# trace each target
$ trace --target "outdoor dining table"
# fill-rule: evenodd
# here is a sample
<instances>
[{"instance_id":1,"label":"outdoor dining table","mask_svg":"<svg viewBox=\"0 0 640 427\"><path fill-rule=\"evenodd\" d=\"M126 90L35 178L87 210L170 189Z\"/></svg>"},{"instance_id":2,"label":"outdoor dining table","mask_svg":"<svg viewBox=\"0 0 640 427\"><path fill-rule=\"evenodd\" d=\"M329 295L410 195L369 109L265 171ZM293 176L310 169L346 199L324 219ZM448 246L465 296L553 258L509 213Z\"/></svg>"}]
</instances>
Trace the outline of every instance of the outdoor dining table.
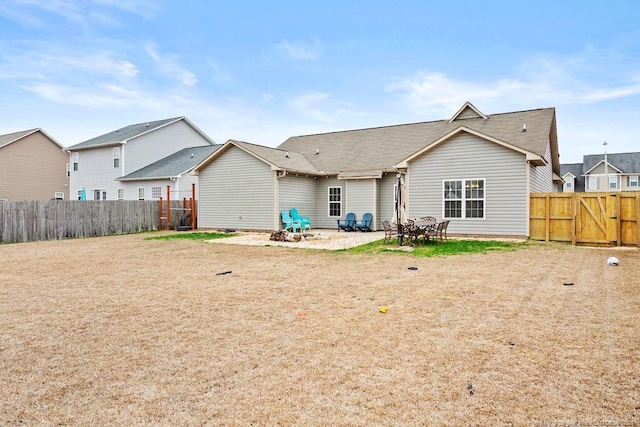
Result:
<instances>
[{"instance_id":1,"label":"outdoor dining table","mask_svg":"<svg viewBox=\"0 0 640 427\"><path fill-rule=\"evenodd\" d=\"M438 223L435 218L432 217L427 219L422 219L408 220L407 224L403 226L403 233L408 239L412 239L416 242L421 235L425 240L425 241L429 239L431 232L436 230Z\"/></svg>"}]
</instances>

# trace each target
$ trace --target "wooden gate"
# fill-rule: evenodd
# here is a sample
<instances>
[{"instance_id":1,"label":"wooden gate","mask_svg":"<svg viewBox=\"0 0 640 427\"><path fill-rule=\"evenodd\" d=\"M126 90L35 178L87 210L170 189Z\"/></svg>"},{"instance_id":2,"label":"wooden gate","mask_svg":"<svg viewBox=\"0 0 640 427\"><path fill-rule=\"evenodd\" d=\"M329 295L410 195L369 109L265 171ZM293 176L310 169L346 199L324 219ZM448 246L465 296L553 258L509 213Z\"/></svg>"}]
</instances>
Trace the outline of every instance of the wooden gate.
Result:
<instances>
[{"instance_id":1,"label":"wooden gate","mask_svg":"<svg viewBox=\"0 0 640 427\"><path fill-rule=\"evenodd\" d=\"M595 245L615 245L618 240L617 236L616 221L618 214L617 210L616 195L611 195L604 193L578 193L577 196L576 234L575 239L577 243Z\"/></svg>"},{"instance_id":2,"label":"wooden gate","mask_svg":"<svg viewBox=\"0 0 640 427\"><path fill-rule=\"evenodd\" d=\"M623 245L640 246L640 193L636 192L622 193L617 193L543 193L531 195L530 212L530 238L537 240L570 241L575 244L618 246Z\"/></svg>"}]
</instances>

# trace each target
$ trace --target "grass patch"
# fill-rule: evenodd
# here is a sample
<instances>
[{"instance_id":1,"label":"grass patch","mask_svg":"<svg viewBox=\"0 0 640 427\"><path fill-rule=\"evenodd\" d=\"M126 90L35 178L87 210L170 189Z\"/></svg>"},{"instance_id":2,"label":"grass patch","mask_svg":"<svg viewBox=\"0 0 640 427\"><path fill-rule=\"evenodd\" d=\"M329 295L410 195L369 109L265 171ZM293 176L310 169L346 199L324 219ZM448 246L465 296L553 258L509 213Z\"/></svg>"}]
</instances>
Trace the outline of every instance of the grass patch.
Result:
<instances>
[{"instance_id":1,"label":"grass patch","mask_svg":"<svg viewBox=\"0 0 640 427\"><path fill-rule=\"evenodd\" d=\"M160 236L146 238L145 240L168 240L179 239L202 240L208 240L232 237L234 234L226 233L204 232L193 232L191 233L179 233Z\"/></svg>"},{"instance_id":2,"label":"grass patch","mask_svg":"<svg viewBox=\"0 0 640 427\"><path fill-rule=\"evenodd\" d=\"M448 240L443 242L435 242L419 243L414 246L412 251L408 253L417 256L431 257L432 256L444 256L475 253L485 253L490 251L503 250L516 250L525 247L527 243L519 243L490 240ZM346 250L352 253L373 253L390 252L407 253L407 252L397 250L397 240L393 240L390 244L384 244L383 240L380 240Z\"/></svg>"}]
</instances>

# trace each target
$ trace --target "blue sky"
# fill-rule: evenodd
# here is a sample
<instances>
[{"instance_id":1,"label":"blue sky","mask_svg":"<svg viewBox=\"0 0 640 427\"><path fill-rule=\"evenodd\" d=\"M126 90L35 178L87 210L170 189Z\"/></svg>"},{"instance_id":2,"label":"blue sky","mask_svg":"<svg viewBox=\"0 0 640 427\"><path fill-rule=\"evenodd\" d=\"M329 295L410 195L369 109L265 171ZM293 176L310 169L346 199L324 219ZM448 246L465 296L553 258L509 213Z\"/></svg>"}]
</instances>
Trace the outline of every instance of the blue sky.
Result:
<instances>
[{"instance_id":1,"label":"blue sky","mask_svg":"<svg viewBox=\"0 0 640 427\"><path fill-rule=\"evenodd\" d=\"M640 141L632 124L640 121L640 9L636 0L604 2L541 0L535 2L493 1L318 1L94 0L1 0L0 11L0 134L41 127L66 147L126 125L184 115L217 142L235 139L276 147L289 136L425 121L447 119L468 100L486 114L555 106L562 163L581 161L582 155L602 152L605 139L610 152L640 151Z\"/></svg>"}]
</instances>

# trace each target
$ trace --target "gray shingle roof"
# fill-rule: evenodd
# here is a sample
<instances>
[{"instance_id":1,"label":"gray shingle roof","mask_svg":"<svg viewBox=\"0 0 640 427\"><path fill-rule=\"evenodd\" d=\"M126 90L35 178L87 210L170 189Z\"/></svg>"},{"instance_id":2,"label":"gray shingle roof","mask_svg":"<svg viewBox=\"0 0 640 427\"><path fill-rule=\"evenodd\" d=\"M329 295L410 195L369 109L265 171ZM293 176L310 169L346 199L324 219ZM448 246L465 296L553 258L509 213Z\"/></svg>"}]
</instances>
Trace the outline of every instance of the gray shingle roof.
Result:
<instances>
[{"instance_id":1,"label":"gray shingle roof","mask_svg":"<svg viewBox=\"0 0 640 427\"><path fill-rule=\"evenodd\" d=\"M121 181L153 179L164 179L178 176L189 172L197 165L222 146L220 145L212 145L210 146L201 146L183 149L127 175L117 179Z\"/></svg>"},{"instance_id":2,"label":"gray shingle roof","mask_svg":"<svg viewBox=\"0 0 640 427\"><path fill-rule=\"evenodd\" d=\"M135 124L130 125L104 134L74 145L68 148L71 150L76 150L90 148L98 146L113 145L121 143L129 140L169 124L180 120L184 120L205 138L213 143L209 138L184 117L176 117L172 118Z\"/></svg>"},{"instance_id":3,"label":"gray shingle roof","mask_svg":"<svg viewBox=\"0 0 640 427\"><path fill-rule=\"evenodd\" d=\"M624 173L640 173L640 152L634 152L630 153L615 153L607 154L607 162L620 170ZM594 154L592 155L585 155L583 158L583 173L585 173L604 160L604 154Z\"/></svg>"},{"instance_id":4,"label":"gray shingle roof","mask_svg":"<svg viewBox=\"0 0 640 427\"><path fill-rule=\"evenodd\" d=\"M560 176L564 178L564 177L568 172L575 176L575 184L574 191L579 192L585 191L585 179L583 173L583 163L575 163L571 164L560 164Z\"/></svg>"},{"instance_id":5,"label":"gray shingle roof","mask_svg":"<svg viewBox=\"0 0 640 427\"><path fill-rule=\"evenodd\" d=\"M369 171L373 170L386 171L393 170L395 165L438 139L463 126L543 157L550 139L553 148L557 154L557 144L555 132L555 108L545 108L533 110L489 115L487 119L474 115L460 114L454 121L445 120L345 131L321 134L291 137L281 144L278 149L292 153L301 153L318 170L330 174L359 170ZM560 171L555 155L554 160L554 171ZM521 131L526 124L526 132Z\"/></svg>"},{"instance_id":6,"label":"gray shingle roof","mask_svg":"<svg viewBox=\"0 0 640 427\"><path fill-rule=\"evenodd\" d=\"M279 168L293 171L311 173L321 173L322 171L317 169L304 155L298 152L285 150L276 148L272 148L240 141L229 140L235 145L274 165Z\"/></svg>"}]
</instances>

